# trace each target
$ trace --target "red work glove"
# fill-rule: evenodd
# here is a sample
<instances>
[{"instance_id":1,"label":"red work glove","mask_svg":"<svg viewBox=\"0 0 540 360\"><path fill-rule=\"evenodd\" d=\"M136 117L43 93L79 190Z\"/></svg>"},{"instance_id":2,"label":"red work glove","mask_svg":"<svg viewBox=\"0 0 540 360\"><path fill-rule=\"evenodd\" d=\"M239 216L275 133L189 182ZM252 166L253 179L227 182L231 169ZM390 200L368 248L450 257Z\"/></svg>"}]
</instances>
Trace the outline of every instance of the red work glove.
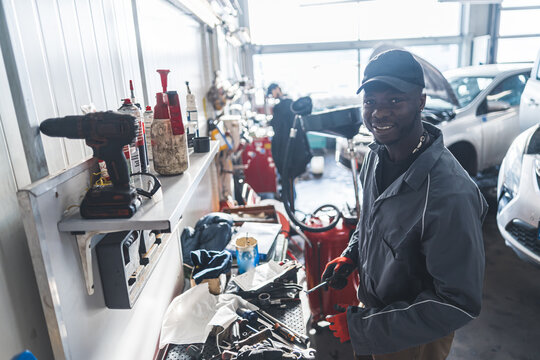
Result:
<instances>
[{"instance_id":1,"label":"red work glove","mask_svg":"<svg viewBox=\"0 0 540 360\"><path fill-rule=\"evenodd\" d=\"M350 340L350 336L348 327L346 311L332 316L327 316L326 318L330 323L329 328L332 332L334 336L339 339L341 343L343 343Z\"/></svg>"},{"instance_id":2,"label":"red work glove","mask_svg":"<svg viewBox=\"0 0 540 360\"><path fill-rule=\"evenodd\" d=\"M336 289L343 289L347 284L347 278L355 269L355 264L351 259L347 257L341 256L330 261L326 266L321 279L322 282L327 281L329 286Z\"/></svg>"}]
</instances>

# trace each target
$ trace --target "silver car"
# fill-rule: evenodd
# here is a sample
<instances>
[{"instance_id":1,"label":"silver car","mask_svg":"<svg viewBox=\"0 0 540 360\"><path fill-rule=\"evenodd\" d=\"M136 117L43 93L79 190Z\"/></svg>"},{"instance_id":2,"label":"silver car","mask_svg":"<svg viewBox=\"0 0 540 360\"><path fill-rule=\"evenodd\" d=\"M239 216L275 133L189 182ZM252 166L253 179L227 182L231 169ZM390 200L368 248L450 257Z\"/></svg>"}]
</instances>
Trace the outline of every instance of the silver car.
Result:
<instances>
[{"instance_id":1,"label":"silver car","mask_svg":"<svg viewBox=\"0 0 540 360\"><path fill-rule=\"evenodd\" d=\"M428 99L422 115L425 120L439 127L443 133L445 144L471 176L475 176L479 172L500 164L513 139L522 131L518 117L520 100L523 90L531 71L531 64L496 64L461 68L446 72L441 81L448 81L449 86L442 86L448 93L442 97L440 91L433 93L427 88ZM354 139L356 156L360 164L368 149L366 145L374 139L366 128L360 128L360 134ZM337 160L343 164L349 166L345 140L338 140L336 152ZM430 70L423 65L425 76L430 76Z\"/></svg>"},{"instance_id":2,"label":"silver car","mask_svg":"<svg viewBox=\"0 0 540 360\"><path fill-rule=\"evenodd\" d=\"M520 105L520 124L523 130L538 123L540 120L540 51L539 51L531 73L531 75L524 88Z\"/></svg>"},{"instance_id":3,"label":"silver car","mask_svg":"<svg viewBox=\"0 0 540 360\"><path fill-rule=\"evenodd\" d=\"M502 163L499 173L497 192L498 205L497 214L497 222L499 230L505 240L506 245L510 246L520 258L534 263L540 266L540 233L539 229L540 217L540 125L535 125L520 134L513 142ZM540 111L536 117L540 118Z\"/></svg>"}]
</instances>

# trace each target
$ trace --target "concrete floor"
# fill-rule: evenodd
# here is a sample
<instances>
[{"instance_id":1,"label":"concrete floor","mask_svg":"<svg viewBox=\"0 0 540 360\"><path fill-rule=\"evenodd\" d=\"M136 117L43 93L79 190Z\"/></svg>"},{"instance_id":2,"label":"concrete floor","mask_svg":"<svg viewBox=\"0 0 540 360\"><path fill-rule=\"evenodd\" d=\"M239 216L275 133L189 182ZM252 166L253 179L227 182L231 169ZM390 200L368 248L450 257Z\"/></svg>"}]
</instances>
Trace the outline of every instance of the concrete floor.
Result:
<instances>
[{"instance_id":1,"label":"concrete floor","mask_svg":"<svg viewBox=\"0 0 540 360\"><path fill-rule=\"evenodd\" d=\"M492 199L488 199L492 205L483 227L486 256L486 271L482 311L479 317L456 332L455 339L448 360L527 360L540 359L540 269L517 258L511 249L506 247L497 227L495 216L496 212ZM311 211L323 204L332 203L341 207L345 201L349 201L351 206L354 196L350 172L336 165L332 156L325 157L325 171L322 177L307 175L298 180L296 187L297 197L297 210ZM313 337L313 342L318 351L317 358L322 360L339 359L353 359L350 344L340 344L325 328Z\"/></svg>"}]
</instances>

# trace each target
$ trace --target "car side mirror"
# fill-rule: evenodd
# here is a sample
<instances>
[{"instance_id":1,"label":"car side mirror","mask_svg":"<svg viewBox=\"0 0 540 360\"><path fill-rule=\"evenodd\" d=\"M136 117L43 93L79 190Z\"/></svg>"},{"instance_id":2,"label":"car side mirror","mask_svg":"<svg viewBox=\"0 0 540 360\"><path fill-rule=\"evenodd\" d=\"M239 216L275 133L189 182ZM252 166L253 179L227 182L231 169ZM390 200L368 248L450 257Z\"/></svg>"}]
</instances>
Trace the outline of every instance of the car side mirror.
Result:
<instances>
[{"instance_id":1,"label":"car side mirror","mask_svg":"<svg viewBox=\"0 0 540 360\"><path fill-rule=\"evenodd\" d=\"M488 100L487 103L487 111L488 113L502 111L508 110L511 107L509 103L505 101L498 100L496 101L492 100Z\"/></svg>"}]
</instances>

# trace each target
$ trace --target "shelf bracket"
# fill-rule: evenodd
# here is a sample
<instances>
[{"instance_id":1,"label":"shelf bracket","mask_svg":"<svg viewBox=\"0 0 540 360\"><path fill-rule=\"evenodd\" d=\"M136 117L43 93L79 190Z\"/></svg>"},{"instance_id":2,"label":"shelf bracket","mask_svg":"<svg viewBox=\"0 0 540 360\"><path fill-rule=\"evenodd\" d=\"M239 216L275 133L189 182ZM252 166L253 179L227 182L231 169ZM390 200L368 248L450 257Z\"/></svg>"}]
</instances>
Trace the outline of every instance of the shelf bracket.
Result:
<instances>
[{"instance_id":1,"label":"shelf bracket","mask_svg":"<svg viewBox=\"0 0 540 360\"><path fill-rule=\"evenodd\" d=\"M104 232L92 231L80 234L75 234L76 238L80 257L88 295L92 295L94 292L94 283L92 263L92 256L91 252L92 248L92 238L97 235Z\"/></svg>"}]
</instances>

